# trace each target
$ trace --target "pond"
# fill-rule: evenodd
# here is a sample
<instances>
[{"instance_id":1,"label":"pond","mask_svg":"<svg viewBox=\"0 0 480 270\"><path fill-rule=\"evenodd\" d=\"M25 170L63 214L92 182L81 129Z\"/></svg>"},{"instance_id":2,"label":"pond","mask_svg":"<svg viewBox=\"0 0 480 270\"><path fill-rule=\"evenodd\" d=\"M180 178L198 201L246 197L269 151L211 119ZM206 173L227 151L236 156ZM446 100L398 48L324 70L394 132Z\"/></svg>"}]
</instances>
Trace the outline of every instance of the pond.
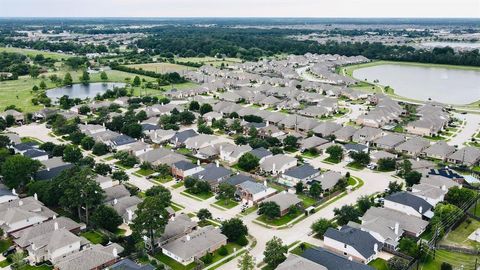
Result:
<instances>
[{"instance_id":1,"label":"pond","mask_svg":"<svg viewBox=\"0 0 480 270\"><path fill-rule=\"evenodd\" d=\"M439 41L433 41L429 42L422 42L420 46L432 48L435 47L446 47L448 46L453 48L464 49L472 49L480 48L480 42L457 42Z\"/></svg>"},{"instance_id":2,"label":"pond","mask_svg":"<svg viewBox=\"0 0 480 270\"><path fill-rule=\"evenodd\" d=\"M61 87L53 89L47 91L47 96L53 100L59 99L61 97L65 95L69 96L71 98L78 98L82 99L89 98L94 98L98 94L102 94L108 90L112 90L115 87L124 87L126 83L90 83L86 84L75 84L68 86Z\"/></svg>"},{"instance_id":3,"label":"pond","mask_svg":"<svg viewBox=\"0 0 480 270\"><path fill-rule=\"evenodd\" d=\"M435 101L450 104L460 105L467 104L480 100L480 69L470 70L439 67L420 66L404 64L379 64L379 65L357 69L353 71L353 77L363 81L366 80L373 83L376 79L376 83L393 88L397 95L412 99L426 101L430 98Z\"/></svg>"}]
</instances>

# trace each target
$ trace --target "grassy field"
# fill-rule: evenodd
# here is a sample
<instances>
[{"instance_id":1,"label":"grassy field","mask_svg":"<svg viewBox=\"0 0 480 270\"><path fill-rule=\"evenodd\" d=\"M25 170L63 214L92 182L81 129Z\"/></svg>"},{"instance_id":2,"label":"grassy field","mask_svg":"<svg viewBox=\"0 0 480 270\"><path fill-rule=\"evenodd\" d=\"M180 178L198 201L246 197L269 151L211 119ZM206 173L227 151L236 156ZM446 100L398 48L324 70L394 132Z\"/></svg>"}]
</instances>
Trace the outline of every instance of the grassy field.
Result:
<instances>
[{"instance_id":1,"label":"grassy field","mask_svg":"<svg viewBox=\"0 0 480 270\"><path fill-rule=\"evenodd\" d=\"M13 52L25 55L31 58L35 57L36 55L41 54L45 56L43 57L50 58L57 60L66 59L72 57L72 55L71 55L60 53L43 51L39 50L10 47L0 47L0 52Z\"/></svg>"},{"instance_id":2,"label":"grassy field","mask_svg":"<svg viewBox=\"0 0 480 270\"><path fill-rule=\"evenodd\" d=\"M2 253L8 249L12 244L12 240L11 239L8 239L4 240L0 240L0 253Z\"/></svg>"},{"instance_id":3,"label":"grassy field","mask_svg":"<svg viewBox=\"0 0 480 270\"><path fill-rule=\"evenodd\" d=\"M214 204L223 208L230 209L238 205L238 202L235 201L230 199L225 199L223 200L217 200Z\"/></svg>"},{"instance_id":4,"label":"grassy field","mask_svg":"<svg viewBox=\"0 0 480 270\"><path fill-rule=\"evenodd\" d=\"M455 246L467 248L480 249L480 243L475 241L469 240L468 236L473 233L476 229L480 228L480 221L475 220L471 218L468 218L454 230L449 233L444 238L441 242L441 244L453 245Z\"/></svg>"},{"instance_id":5,"label":"grassy field","mask_svg":"<svg viewBox=\"0 0 480 270\"><path fill-rule=\"evenodd\" d=\"M176 61L183 62L187 62L202 63L208 65L212 65L216 67L221 66L222 62L225 66L231 65L229 64L242 63L241 59L237 58L225 58L205 57L189 57L183 58L185 57L181 57L179 58L175 58Z\"/></svg>"},{"instance_id":6,"label":"grassy field","mask_svg":"<svg viewBox=\"0 0 480 270\"><path fill-rule=\"evenodd\" d=\"M176 72L182 74L182 71L192 70L196 70L196 68L183 65L176 64L170 63L164 63L160 62L162 63L150 63L140 64L126 65L131 68L140 69L148 71L152 71L158 73L165 73Z\"/></svg>"},{"instance_id":7,"label":"grassy field","mask_svg":"<svg viewBox=\"0 0 480 270\"><path fill-rule=\"evenodd\" d=\"M288 213L285 215L281 217L271 220L267 218L267 217L263 215L259 216L256 220L257 220L266 224L274 226L281 226L286 224L298 217L302 215L304 213L301 211L297 211L297 213L293 214Z\"/></svg>"},{"instance_id":8,"label":"grassy field","mask_svg":"<svg viewBox=\"0 0 480 270\"><path fill-rule=\"evenodd\" d=\"M387 263L384 259L378 258L367 264L370 266L378 270L387 270L389 269Z\"/></svg>"},{"instance_id":9,"label":"grassy field","mask_svg":"<svg viewBox=\"0 0 480 270\"><path fill-rule=\"evenodd\" d=\"M436 270L441 269L441 264L444 262L451 264L453 267L453 269L474 269L475 259L479 257L474 255L469 255L461 253L451 252L443 250L436 250L436 256L435 260L431 258L421 264L421 270Z\"/></svg>"},{"instance_id":10,"label":"grassy field","mask_svg":"<svg viewBox=\"0 0 480 270\"><path fill-rule=\"evenodd\" d=\"M173 259L161 253L157 253L159 254L154 255L154 257L163 263L167 265L173 270L190 270L195 268L196 264L193 262L185 266L179 263Z\"/></svg>"},{"instance_id":11,"label":"grassy field","mask_svg":"<svg viewBox=\"0 0 480 270\"><path fill-rule=\"evenodd\" d=\"M94 244L101 244L104 240L104 235L96 231L88 231L81 234L81 236L85 238Z\"/></svg>"}]
</instances>

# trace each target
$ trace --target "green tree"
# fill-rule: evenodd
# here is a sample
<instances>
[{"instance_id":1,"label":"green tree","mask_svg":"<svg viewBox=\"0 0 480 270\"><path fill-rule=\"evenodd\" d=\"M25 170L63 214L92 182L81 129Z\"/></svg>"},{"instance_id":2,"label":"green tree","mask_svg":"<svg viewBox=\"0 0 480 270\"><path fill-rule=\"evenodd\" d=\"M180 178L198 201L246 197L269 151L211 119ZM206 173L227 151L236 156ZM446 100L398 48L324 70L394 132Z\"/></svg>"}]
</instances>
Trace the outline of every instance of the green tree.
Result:
<instances>
[{"instance_id":1,"label":"green tree","mask_svg":"<svg viewBox=\"0 0 480 270\"><path fill-rule=\"evenodd\" d=\"M238 260L237 266L238 270L254 270L255 268L255 262L253 256L250 255L249 252L245 252L243 256Z\"/></svg>"},{"instance_id":2,"label":"green tree","mask_svg":"<svg viewBox=\"0 0 480 270\"><path fill-rule=\"evenodd\" d=\"M350 221L359 222L359 217L361 216L361 212L356 208L353 206L349 205L345 205L340 208L335 208L334 211L335 218L337 219L337 224L341 226L346 224Z\"/></svg>"},{"instance_id":3,"label":"green tree","mask_svg":"<svg viewBox=\"0 0 480 270\"><path fill-rule=\"evenodd\" d=\"M323 191L322 187L320 183L315 181L310 187L309 192L310 196L311 196L316 199L318 199Z\"/></svg>"},{"instance_id":4,"label":"green tree","mask_svg":"<svg viewBox=\"0 0 480 270\"><path fill-rule=\"evenodd\" d=\"M319 219L313 223L312 222L311 228L314 233L323 238L324 233L326 232L328 228L335 228L335 224L333 222L329 220L324 218L321 218Z\"/></svg>"},{"instance_id":5,"label":"green tree","mask_svg":"<svg viewBox=\"0 0 480 270\"><path fill-rule=\"evenodd\" d=\"M100 78L102 81L106 81L108 80L108 76L106 72L104 71L103 70L100 74Z\"/></svg>"},{"instance_id":6,"label":"green tree","mask_svg":"<svg viewBox=\"0 0 480 270\"><path fill-rule=\"evenodd\" d=\"M280 217L281 214L280 207L278 204L272 201L268 202L264 202L260 203L258 211L259 216L260 215L264 215L271 220Z\"/></svg>"},{"instance_id":7,"label":"green tree","mask_svg":"<svg viewBox=\"0 0 480 270\"><path fill-rule=\"evenodd\" d=\"M83 105L79 107L78 112L79 114L84 115L88 115L86 114L90 113L91 110L89 106L87 105Z\"/></svg>"},{"instance_id":8,"label":"green tree","mask_svg":"<svg viewBox=\"0 0 480 270\"><path fill-rule=\"evenodd\" d=\"M329 159L335 162L339 162L342 160L343 156L343 149L341 146L337 145L332 145L326 149L326 153L330 154L329 155Z\"/></svg>"},{"instance_id":9,"label":"green tree","mask_svg":"<svg viewBox=\"0 0 480 270\"><path fill-rule=\"evenodd\" d=\"M211 213L208 209L204 208L200 209L197 213L197 216L200 221L204 221L208 219L210 219L212 218L212 214Z\"/></svg>"},{"instance_id":10,"label":"green tree","mask_svg":"<svg viewBox=\"0 0 480 270\"><path fill-rule=\"evenodd\" d=\"M445 225L452 223L460 218L464 215L463 211L455 205L446 203L440 203L435 206L434 215L430 222L430 225L434 230L438 229L440 234L444 233L443 228L444 230Z\"/></svg>"},{"instance_id":11,"label":"green tree","mask_svg":"<svg viewBox=\"0 0 480 270\"><path fill-rule=\"evenodd\" d=\"M110 166L110 165L103 163L97 163L94 168L94 171L98 174L105 176L109 174L112 170Z\"/></svg>"},{"instance_id":12,"label":"green tree","mask_svg":"<svg viewBox=\"0 0 480 270\"><path fill-rule=\"evenodd\" d=\"M357 199L357 203L358 209L362 212L360 213L365 213L365 212L372 207L373 203L368 196L365 195L360 197Z\"/></svg>"},{"instance_id":13,"label":"green tree","mask_svg":"<svg viewBox=\"0 0 480 270\"><path fill-rule=\"evenodd\" d=\"M248 134L249 136L254 138L258 136L258 132L256 128L254 127L250 127L249 132L248 130Z\"/></svg>"},{"instance_id":14,"label":"green tree","mask_svg":"<svg viewBox=\"0 0 480 270\"><path fill-rule=\"evenodd\" d=\"M416 171L412 171L405 174L405 179L406 185L410 187L414 185L419 183L422 177L422 174L419 172Z\"/></svg>"},{"instance_id":15,"label":"green tree","mask_svg":"<svg viewBox=\"0 0 480 270\"><path fill-rule=\"evenodd\" d=\"M198 102L196 101L191 101L189 104L189 110L192 111L198 111L200 108L200 106Z\"/></svg>"},{"instance_id":16,"label":"green tree","mask_svg":"<svg viewBox=\"0 0 480 270\"><path fill-rule=\"evenodd\" d=\"M139 77L140 76L135 76L133 81L132 84L132 85L137 87L141 85L141 81Z\"/></svg>"},{"instance_id":17,"label":"green tree","mask_svg":"<svg viewBox=\"0 0 480 270\"><path fill-rule=\"evenodd\" d=\"M382 158L377 161L378 166L378 170L381 171L387 172L388 171L394 171L396 168L396 163L395 159L391 158Z\"/></svg>"},{"instance_id":18,"label":"green tree","mask_svg":"<svg viewBox=\"0 0 480 270\"><path fill-rule=\"evenodd\" d=\"M88 83L90 80L90 76L89 74L85 69L79 79L82 83Z\"/></svg>"},{"instance_id":19,"label":"green tree","mask_svg":"<svg viewBox=\"0 0 480 270\"><path fill-rule=\"evenodd\" d=\"M41 89L46 89L47 87L47 86L44 80L42 80L39 85Z\"/></svg>"},{"instance_id":20,"label":"green tree","mask_svg":"<svg viewBox=\"0 0 480 270\"><path fill-rule=\"evenodd\" d=\"M225 206L226 205L228 204L228 200L234 199L234 194L235 196L236 189L234 186L227 183L220 183L218 187L217 195L217 199L226 201L225 202Z\"/></svg>"},{"instance_id":21,"label":"green tree","mask_svg":"<svg viewBox=\"0 0 480 270\"><path fill-rule=\"evenodd\" d=\"M171 193L168 189L162 186L153 186L145 192L145 195L148 197L155 197L160 198L160 199L164 204L169 205L171 204L171 197L172 199Z\"/></svg>"},{"instance_id":22,"label":"green tree","mask_svg":"<svg viewBox=\"0 0 480 270\"><path fill-rule=\"evenodd\" d=\"M368 165L370 162L370 157L368 153L362 152L352 152L351 151L350 156L353 160L353 162L360 165L364 167Z\"/></svg>"},{"instance_id":23,"label":"green tree","mask_svg":"<svg viewBox=\"0 0 480 270\"><path fill-rule=\"evenodd\" d=\"M207 103L205 103L201 105L199 111L201 115L203 115L209 112L213 111L213 109L211 105Z\"/></svg>"},{"instance_id":24,"label":"green tree","mask_svg":"<svg viewBox=\"0 0 480 270\"><path fill-rule=\"evenodd\" d=\"M295 136L289 135L288 136L287 135L283 141L283 144L288 148L296 149L298 145L298 140Z\"/></svg>"},{"instance_id":25,"label":"green tree","mask_svg":"<svg viewBox=\"0 0 480 270\"><path fill-rule=\"evenodd\" d=\"M98 227L105 229L111 232L115 232L116 229L123 223L122 219L112 207L104 205L100 205L97 209L95 209L92 215L91 220L92 224L93 224Z\"/></svg>"},{"instance_id":26,"label":"green tree","mask_svg":"<svg viewBox=\"0 0 480 270\"><path fill-rule=\"evenodd\" d=\"M238 165L242 170L249 172L255 169L259 166L259 158L248 152L244 154L239 158Z\"/></svg>"},{"instance_id":27,"label":"green tree","mask_svg":"<svg viewBox=\"0 0 480 270\"><path fill-rule=\"evenodd\" d=\"M73 81L71 74L67 72L64 76L63 83L66 85L70 85L74 82Z\"/></svg>"},{"instance_id":28,"label":"green tree","mask_svg":"<svg viewBox=\"0 0 480 270\"><path fill-rule=\"evenodd\" d=\"M86 137L83 137L80 143L83 149L87 150L91 150L95 144L95 142L93 138L88 136L84 136Z\"/></svg>"},{"instance_id":29,"label":"green tree","mask_svg":"<svg viewBox=\"0 0 480 270\"><path fill-rule=\"evenodd\" d=\"M129 178L127 174L122 170L117 170L112 173L112 179L117 180L121 182L125 182L129 180Z\"/></svg>"},{"instance_id":30,"label":"green tree","mask_svg":"<svg viewBox=\"0 0 480 270\"><path fill-rule=\"evenodd\" d=\"M223 233L227 237L230 242L235 242L240 239L247 236L248 234L248 229L241 219L237 218L233 218L223 222L221 227L222 235Z\"/></svg>"},{"instance_id":31,"label":"green tree","mask_svg":"<svg viewBox=\"0 0 480 270\"><path fill-rule=\"evenodd\" d=\"M295 187L296 193L297 194L302 194L304 189L304 185L303 182L299 181L301 182L296 183Z\"/></svg>"},{"instance_id":32,"label":"green tree","mask_svg":"<svg viewBox=\"0 0 480 270\"><path fill-rule=\"evenodd\" d=\"M107 154L109 151L108 146L106 144L99 142L98 142L94 144L92 148L92 152L94 155L101 156Z\"/></svg>"},{"instance_id":33,"label":"green tree","mask_svg":"<svg viewBox=\"0 0 480 270\"><path fill-rule=\"evenodd\" d=\"M21 155L14 155L6 158L5 162L2 164L1 169L4 184L11 189L15 188L21 190L30 181L32 177L38 170L41 166L40 162Z\"/></svg>"},{"instance_id":34,"label":"green tree","mask_svg":"<svg viewBox=\"0 0 480 270\"><path fill-rule=\"evenodd\" d=\"M398 173L398 174L400 177L404 177L404 176L412 171L412 164L409 160L405 160L399 164Z\"/></svg>"},{"instance_id":35,"label":"green tree","mask_svg":"<svg viewBox=\"0 0 480 270\"><path fill-rule=\"evenodd\" d=\"M453 186L455 187L450 188L447 193L445 197L445 201L458 207L462 207L469 203L473 201L473 199L477 197L476 192L473 190L465 188L461 188L457 186Z\"/></svg>"},{"instance_id":36,"label":"green tree","mask_svg":"<svg viewBox=\"0 0 480 270\"><path fill-rule=\"evenodd\" d=\"M67 145L64 150L62 159L66 162L75 163L83 157L83 156L80 149L78 147L71 145Z\"/></svg>"},{"instance_id":37,"label":"green tree","mask_svg":"<svg viewBox=\"0 0 480 270\"><path fill-rule=\"evenodd\" d=\"M281 239L275 236L271 239L271 240L266 243L266 248L263 254L264 256L264 262L272 269L274 269L286 259L285 255L288 251L288 247L284 245Z\"/></svg>"},{"instance_id":38,"label":"green tree","mask_svg":"<svg viewBox=\"0 0 480 270\"><path fill-rule=\"evenodd\" d=\"M403 187L403 183L399 183L395 181L390 181L388 187L388 193L390 194L395 193L401 191L402 191Z\"/></svg>"},{"instance_id":39,"label":"green tree","mask_svg":"<svg viewBox=\"0 0 480 270\"><path fill-rule=\"evenodd\" d=\"M409 262L406 260L402 258L395 256L394 257L388 260L387 265L389 270L403 270L407 268Z\"/></svg>"},{"instance_id":40,"label":"green tree","mask_svg":"<svg viewBox=\"0 0 480 270\"><path fill-rule=\"evenodd\" d=\"M239 119L235 119L230 126L230 129L233 131L235 131L235 133L239 133L243 132L243 126L242 128L241 123Z\"/></svg>"},{"instance_id":41,"label":"green tree","mask_svg":"<svg viewBox=\"0 0 480 270\"><path fill-rule=\"evenodd\" d=\"M400 241L398 246L400 251L401 251L412 257L416 257L419 251L419 248L416 242L416 241L411 238L407 237L403 237Z\"/></svg>"},{"instance_id":42,"label":"green tree","mask_svg":"<svg viewBox=\"0 0 480 270\"><path fill-rule=\"evenodd\" d=\"M170 206L159 197L154 196L152 197L146 197L143 202L139 204L136 211L135 210L136 217L131 225L132 231L138 235L143 235L147 236L150 242L151 251L154 252L155 250L155 239L162 235L168 222L168 213L165 208Z\"/></svg>"}]
</instances>

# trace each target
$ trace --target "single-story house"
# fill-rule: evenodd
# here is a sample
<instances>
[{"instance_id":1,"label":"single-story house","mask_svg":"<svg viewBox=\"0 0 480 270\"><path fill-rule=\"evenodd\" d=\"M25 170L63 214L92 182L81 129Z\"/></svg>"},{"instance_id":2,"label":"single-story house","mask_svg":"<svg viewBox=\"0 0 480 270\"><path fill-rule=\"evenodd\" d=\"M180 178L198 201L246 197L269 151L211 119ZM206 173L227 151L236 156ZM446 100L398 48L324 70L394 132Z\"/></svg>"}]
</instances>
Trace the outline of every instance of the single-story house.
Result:
<instances>
[{"instance_id":1,"label":"single-story house","mask_svg":"<svg viewBox=\"0 0 480 270\"><path fill-rule=\"evenodd\" d=\"M262 201L265 202L273 202L279 205L280 211L280 215L282 216L287 215L291 207L302 207L303 203L302 202L297 196L297 195L283 191L272 196Z\"/></svg>"},{"instance_id":2,"label":"single-story house","mask_svg":"<svg viewBox=\"0 0 480 270\"><path fill-rule=\"evenodd\" d=\"M260 164L260 169L264 172L275 174L283 173L289 169L295 167L297 164L297 159L293 157L282 154L278 154L273 156L265 158Z\"/></svg>"},{"instance_id":3,"label":"single-story house","mask_svg":"<svg viewBox=\"0 0 480 270\"><path fill-rule=\"evenodd\" d=\"M294 167L284 172L278 180L279 182L288 186L294 186L299 182L306 183L310 181L312 179L320 175L320 171L317 169L308 164L304 164L304 165Z\"/></svg>"}]
</instances>

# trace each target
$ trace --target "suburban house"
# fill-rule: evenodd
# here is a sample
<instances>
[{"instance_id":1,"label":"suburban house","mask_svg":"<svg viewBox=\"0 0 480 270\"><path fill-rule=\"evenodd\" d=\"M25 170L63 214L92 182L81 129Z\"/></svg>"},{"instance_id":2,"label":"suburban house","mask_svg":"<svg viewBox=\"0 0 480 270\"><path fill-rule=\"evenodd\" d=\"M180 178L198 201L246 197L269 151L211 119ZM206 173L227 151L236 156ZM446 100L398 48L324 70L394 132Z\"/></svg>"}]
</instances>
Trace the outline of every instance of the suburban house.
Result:
<instances>
[{"instance_id":1,"label":"suburban house","mask_svg":"<svg viewBox=\"0 0 480 270\"><path fill-rule=\"evenodd\" d=\"M119 253L123 252L124 248L115 243L106 246L98 245L92 245L80 251L67 256L62 258L55 264L55 268L61 270L83 270L102 269L110 266L116 263L119 259Z\"/></svg>"},{"instance_id":2,"label":"suburban house","mask_svg":"<svg viewBox=\"0 0 480 270\"><path fill-rule=\"evenodd\" d=\"M278 182L286 185L292 187L299 182L301 182L305 184L309 182L311 180L319 175L320 175L320 171L317 169L308 164L303 164L305 165L298 166L291 168L284 172L278 180Z\"/></svg>"},{"instance_id":3,"label":"suburban house","mask_svg":"<svg viewBox=\"0 0 480 270\"><path fill-rule=\"evenodd\" d=\"M199 259L208 253L212 253L227 243L227 237L221 233L220 229L210 226L202 227L184 236L170 242L162 246L162 253L167 256L184 265L188 265L197 259Z\"/></svg>"},{"instance_id":4,"label":"suburban house","mask_svg":"<svg viewBox=\"0 0 480 270\"><path fill-rule=\"evenodd\" d=\"M306 249L304 253L301 256L306 259L313 262L317 263L319 265L324 267L329 270L346 270L344 269L353 270L374 270L375 268L359 262L353 260L349 260L349 259L343 256L338 255L326 249L317 247L315 248L310 248ZM318 270L322 270L324 268L318 268Z\"/></svg>"},{"instance_id":5,"label":"suburban house","mask_svg":"<svg viewBox=\"0 0 480 270\"><path fill-rule=\"evenodd\" d=\"M368 145L372 143L383 135L383 131L381 129L369 127L362 127L362 128L358 130L354 133L352 137L352 141L360 144L364 144Z\"/></svg>"},{"instance_id":6,"label":"suburban house","mask_svg":"<svg viewBox=\"0 0 480 270\"><path fill-rule=\"evenodd\" d=\"M34 160L43 161L48 160L49 157L47 152L43 150L35 148L34 148L26 150L22 154L23 156L28 157Z\"/></svg>"},{"instance_id":7,"label":"suburban house","mask_svg":"<svg viewBox=\"0 0 480 270\"><path fill-rule=\"evenodd\" d=\"M427 140L423 138L419 137L414 137L401 144L395 147L395 151L411 156L415 157L420 155L424 149L425 149L430 146L430 142Z\"/></svg>"},{"instance_id":8,"label":"suburban house","mask_svg":"<svg viewBox=\"0 0 480 270\"><path fill-rule=\"evenodd\" d=\"M282 154L278 154L273 156L265 158L260 164L260 169L264 172L276 175L276 174L283 173L289 169L295 167L297 164L297 159L293 157Z\"/></svg>"},{"instance_id":9,"label":"suburban house","mask_svg":"<svg viewBox=\"0 0 480 270\"><path fill-rule=\"evenodd\" d=\"M436 186L427 184L419 183L421 184L417 184L413 185L411 190L411 194L423 199L433 206L437 206L436 205L444 200L444 198L448 191L445 185L440 188Z\"/></svg>"},{"instance_id":10,"label":"suburban house","mask_svg":"<svg viewBox=\"0 0 480 270\"><path fill-rule=\"evenodd\" d=\"M318 150L317 148L320 146L325 144L329 142L329 141L320 137L314 136L312 136L301 140L300 143L300 150L303 152L313 148Z\"/></svg>"},{"instance_id":11,"label":"suburban house","mask_svg":"<svg viewBox=\"0 0 480 270\"><path fill-rule=\"evenodd\" d=\"M90 124L78 124L79 131L88 136L102 132L104 132L107 130L105 126L104 125Z\"/></svg>"},{"instance_id":12,"label":"suburban house","mask_svg":"<svg viewBox=\"0 0 480 270\"><path fill-rule=\"evenodd\" d=\"M285 261L281 263L281 264L277 266L276 270L293 270L297 269L308 270L328 270L327 268L314 262L304 258L296 255L292 253L290 253Z\"/></svg>"},{"instance_id":13,"label":"suburban house","mask_svg":"<svg viewBox=\"0 0 480 270\"><path fill-rule=\"evenodd\" d=\"M280 210L280 215L283 216L287 214L291 208L292 207L296 207L301 208L303 204L301 200L297 197L297 195L283 191L263 200L262 202L273 202L277 204L279 206Z\"/></svg>"},{"instance_id":14,"label":"suburban house","mask_svg":"<svg viewBox=\"0 0 480 270\"><path fill-rule=\"evenodd\" d=\"M336 141L341 142L347 142L352 141L353 134L354 135L357 131L358 130L354 127L352 126L344 126L334 132L333 135L334 136Z\"/></svg>"},{"instance_id":15,"label":"suburban house","mask_svg":"<svg viewBox=\"0 0 480 270\"><path fill-rule=\"evenodd\" d=\"M219 150L219 157L230 164L233 164L237 162L242 155L246 153L251 151L253 149L248 145L236 145L228 143L224 143L226 144L221 144L218 146Z\"/></svg>"},{"instance_id":16,"label":"suburban house","mask_svg":"<svg viewBox=\"0 0 480 270\"><path fill-rule=\"evenodd\" d=\"M382 243L373 237L370 233L354 228L347 226L342 226L339 230L330 228L324 233L324 240L325 248L334 252L352 259L359 262L367 264L371 261L375 259L382 247Z\"/></svg>"},{"instance_id":17,"label":"suburban house","mask_svg":"<svg viewBox=\"0 0 480 270\"><path fill-rule=\"evenodd\" d=\"M176 132L173 130L168 130L158 129L152 132L151 132L147 135L152 142L158 144L162 144L168 141L174 136Z\"/></svg>"},{"instance_id":18,"label":"suburban house","mask_svg":"<svg viewBox=\"0 0 480 270\"><path fill-rule=\"evenodd\" d=\"M142 265L140 265L133 261L129 259L124 259L116 263L109 267L110 270L154 270L157 268L150 264Z\"/></svg>"},{"instance_id":19,"label":"suburban house","mask_svg":"<svg viewBox=\"0 0 480 270\"><path fill-rule=\"evenodd\" d=\"M135 141L135 142L128 144L127 145L125 149L122 149L132 155L137 157L149 151L153 150L153 146L142 141Z\"/></svg>"},{"instance_id":20,"label":"suburban house","mask_svg":"<svg viewBox=\"0 0 480 270\"><path fill-rule=\"evenodd\" d=\"M381 137L377 139L373 142L373 146L383 149L388 150L392 150L397 146L402 143L406 140L405 136L398 134L388 134L386 135Z\"/></svg>"},{"instance_id":21,"label":"suburban house","mask_svg":"<svg viewBox=\"0 0 480 270\"><path fill-rule=\"evenodd\" d=\"M423 155L430 158L439 159L445 161L449 156L455 152L456 148L443 141L439 141L432 145L422 151L422 155Z\"/></svg>"},{"instance_id":22,"label":"suburban house","mask_svg":"<svg viewBox=\"0 0 480 270\"><path fill-rule=\"evenodd\" d=\"M15 189L11 190L6 187L5 185L1 184L0 185L0 204L18 199L18 194L16 194Z\"/></svg>"},{"instance_id":23,"label":"suburban house","mask_svg":"<svg viewBox=\"0 0 480 270\"><path fill-rule=\"evenodd\" d=\"M142 201L139 197L135 196L126 196L128 197L123 197L118 199L114 199L111 203L111 205L113 208L123 220L124 225L125 224L129 224L134 220L135 216L135 212L137 209L138 203L139 205Z\"/></svg>"},{"instance_id":24,"label":"suburban house","mask_svg":"<svg viewBox=\"0 0 480 270\"><path fill-rule=\"evenodd\" d=\"M427 201L408 192L398 192L392 194L385 197L384 203L384 207L390 209L398 211L410 215L420 218L424 217L428 219L432 218L433 214L432 210L433 206L427 202Z\"/></svg>"},{"instance_id":25,"label":"suburban house","mask_svg":"<svg viewBox=\"0 0 480 270\"><path fill-rule=\"evenodd\" d=\"M269 187L265 184L263 184L256 182L249 181L245 181L237 185L237 189L236 194L241 199L243 204L250 206L256 205L265 199L277 193L275 189Z\"/></svg>"},{"instance_id":26,"label":"suburban house","mask_svg":"<svg viewBox=\"0 0 480 270\"><path fill-rule=\"evenodd\" d=\"M396 159L397 157L396 155L385 151L374 151L376 152L371 152L370 156L371 160L370 163L373 164L378 165L378 161L381 159L385 159L389 158L392 159Z\"/></svg>"},{"instance_id":27,"label":"suburban house","mask_svg":"<svg viewBox=\"0 0 480 270\"><path fill-rule=\"evenodd\" d=\"M172 174L174 178L180 179L184 179L187 177L197 173L203 170L203 167L202 167L197 164L193 164L192 162L184 160L179 160L181 161L176 162L171 165Z\"/></svg>"},{"instance_id":28,"label":"suburban house","mask_svg":"<svg viewBox=\"0 0 480 270\"><path fill-rule=\"evenodd\" d=\"M190 176L199 180L208 182L213 189L215 189L220 183L221 182L229 177L233 174L231 170L219 165L218 161L215 165L215 163L211 163L204 166L202 170Z\"/></svg>"},{"instance_id":29,"label":"suburban house","mask_svg":"<svg viewBox=\"0 0 480 270\"><path fill-rule=\"evenodd\" d=\"M175 240L188 234L195 230L198 226L197 222L191 220L189 216L185 214L179 214L179 215L171 217L166 226L164 232L160 238L155 239L155 243L159 246L163 246L170 242ZM148 240L145 244L150 244Z\"/></svg>"},{"instance_id":30,"label":"suburban house","mask_svg":"<svg viewBox=\"0 0 480 270\"><path fill-rule=\"evenodd\" d=\"M9 109L0 114L0 118L6 120L7 116L12 116L14 119L16 123L20 123L21 124L24 122L25 118L23 114L22 113L12 109Z\"/></svg>"},{"instance_id":31,"label":"suburban house","mask_svg":"<svg viewBox=\"0 0 480 270\"><path fill-rule=\"evenodd\" d=\"M449 156L448 155L447 161L456 164L462 164L468 166L473 166L479 163L480 161L480 149L476 147L468 146L458 150Z\"/></svg>"},{"instance_id":32,"label":"suburban house","mask_svg":"<svg viewBox=\"0 0 480 270\"><path fill-rule=\"evenodd\" d=\"M195 151L208 146L212 146L219 142L220 142L220 138L216 136L212 135L202 134L198 134L200 135L194 136L189 138L184 141L184 144L187 149L190 149Z\"/></svg>"},{"instance_id":33,"label":"suburban house","mask_svg":"<svg viewBox=\"0 0 480 270\"><path fill-rule=\"evenodd\" d=\"M175 163L182 160L187 160L187 158L186 157L182 155L172 151L165 148L156 148L152 150L138 156L139 160L142 162L147 162L155 166L165 164L170 166Z\"/></svg>"},{"instance_id":34,"label":"suburban house","mask_svg":"<svg viewBox=\"0 0 480 270\"><path fill-rule=\"evenodd\" d=\"M329 191L334 188L337 183L343 178L342 174L340 172L332 171L327 171L312 179L311 181L307 182L307 184L313 184L313 182L319 182L321 186L324 191Z\"/></svg>"},{"instance_id":35,"label":"suburban house","mask_svg":"<svg viewBox=\"0 0 480 270\"><path fill-rule=\"evenodd\" d=\"M187 130L176 132L169 140L170 143L176 147L181 147L185 145L186 140L193 137L198 135L198 133L192 129L187 129Z\"/></svg>"},{"instance_id":36,"label":"suburban house","mask_svg":"<svg viewBox=\"0 0 480 270\"><path fill-rule=\"evenodd\" d=\"M35 173L34 178L36 180L50 180L54 178L59 175L63 171L73 167L74 165L70 163L64 162L61 157L52 157L52 158L45 160L41 161L42 165L43 168L40 169Z\"/></svg>"},{"instance_id":37,"label":"suburban house","mask_svg":"<svg viewBox=\"0 0 480 270\"><path fill-rule=\"evenodd\" d=\"M260 163L261 163L267 158L273 156L272 152L269 151L269 150L262 147L258 148L257 148L250 151L250 153L258 158Z\"/></svg>"}]
</instances>

